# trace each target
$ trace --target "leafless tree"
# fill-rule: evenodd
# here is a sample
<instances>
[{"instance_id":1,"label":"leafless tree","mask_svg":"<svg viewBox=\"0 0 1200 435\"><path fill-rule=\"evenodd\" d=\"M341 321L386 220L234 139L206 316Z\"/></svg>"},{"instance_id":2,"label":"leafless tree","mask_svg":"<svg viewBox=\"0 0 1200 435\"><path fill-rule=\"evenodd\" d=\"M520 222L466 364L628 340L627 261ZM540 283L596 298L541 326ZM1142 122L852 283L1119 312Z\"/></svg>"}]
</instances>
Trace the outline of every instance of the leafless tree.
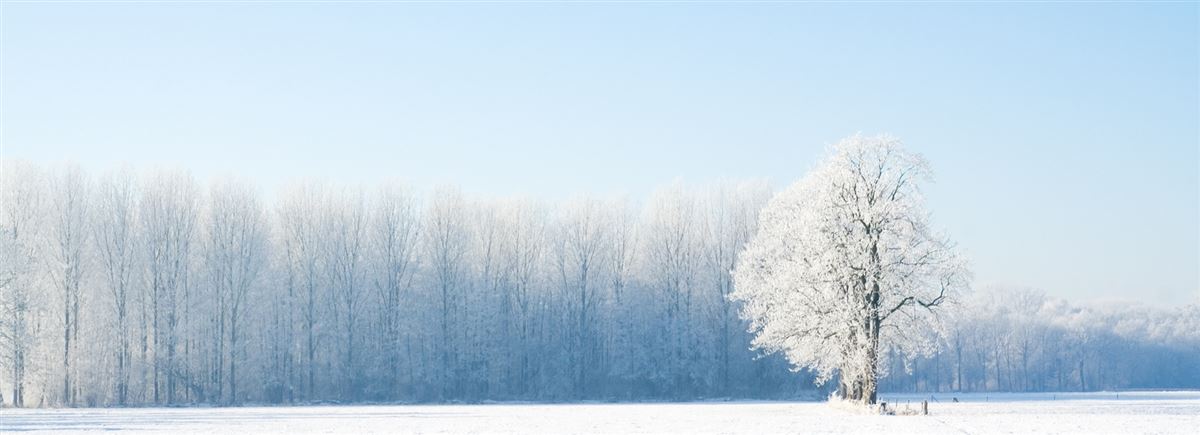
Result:
<instances>
[{"instance_id":1,"label":"leafless tree","mask_svg":"<svg viewBox=\"0 0 1200 435\"><path fill-rule=\"evenodd\" d=\"M598 343L595 336L596 307L602 300L603 279L611 234L604 202L593 198L579 198L568 203L557 221L557 239L555 243L555 261L563 293L572 312L571 339L569 343L574 391L578 395L584 395L596 361L595 348Z\"/></svg>"},{"instance_id":2,"label":"leafless tree","mask_svg":"<svg viewBox=\"0 0 1200 435\"><path fill-rule=\"evenodd\" d=\"M84 172L76 166L68 166L60 173L51 178L51 252L55 263L51 270L54 281L60 292L62 305L63 335L63 386L61 402L69 405L74 403L77 392L72 383L72 378L76 374L71 363L80 356L71 354L78 348L84 275L87 271L87 255L90 182Z\"/></svg>"},{"instance_id":3,"label":"leafless tree","mask_svg":"<svg viewBox=\"0 0 1200 435\"><path fill-rule=\"evenodd\" d=\"M216 300L216 357L217 361L216 400L221 403L239 402L237 370L242 354L241 341L243 334L240 328L244 315L244 308L250 294L258 285L260 275L266 266L267 233L265 210L257 195L249 185L227 179L212 185L209 196L205 251L205 263L212 292Z\"/></svg>"},{"instance_id":4,"label":"leafless tree","mask_svg":"<svg viewBox=\"0 0 1200 435\"><path fill-rule=\"evenodd\" d=\"M663 351L668 365L666 373L673 390L681 394L690 387L693 380L691 374L696 367L691 362L694 352L700 350L692 344L695 338L693 328L695 275L700 257L698 246L698 229L694 197L679 181L655 192L645 213L643 248L645 259L643 266L647 275L663 299L667 341Z\"/></svg>"},{"instance_id":5,"label":"leafless tree","mask_svg":"<svg viewBox=\"0 0 1200 435\"><path fill-rule=\"evenodd\" d=\"M117 403L122 406L128 402L132 358L131 341L132 337L130 308L133 307L132 294L136 285L138 229L137 216L138 203L136 179L130 169L109 173L99 181L97 189L97 200L95 204L94 239L102 270L111 298L116 324L115 372L114 377Z\"/></svg>"},{"instance_id":6,"label":"leafless tree","mask_svg":"<svg viewBox=\"0 0 1200 435\"><path fill-rule=\"evenodd\" d=\"M323 236L332 293L335 310L334 315L345 333L338 340L342 353L342 386L346 399L355 398L361 388L357 355L357 348L360 338L358 333L361 305L364 301L362 293L365 288L365 264L367 219L364 194L360 189L350 189L329 197L329 202L323 210L326 215Z\"/></svg>"},{"instance_id":7,"label":"leafless tree","mask_svg":"<svg viewBox=\"0 0 1200 435\"><path fill-rule=\"evenodd\" d=\"M315 384L317 367L316 354L318 343L317 325L319 320L322 295L321 290L325 284L326 252L322 245L320 216L317 212L325 201L326 189L318 184L309 183L296 186L286 193L279 207L278 212L282 243L284 250L288 293L293 294L299 308L302 325L304 369L304 394L308 397L317 397Z\"/></svg>"},{"instance_id":8,"label":"leafless tree","mask_svg":"<svg viewBox=\"0 0 1200 435\"><path fill-rule=\"evenodd\" d=\"M149 294L153 334L153 397L155 403L174 403L177 399L176 388L180 383L184 367L180 362L178 354L182 339L179 328L181 320L187 312L189 282L192 266L191 254L200 202L199 190L193 178L185 172L172 171L153 174L144 186L140 210L142 238L150 290Z\"/></svg>"},{"instance_id":9,"label":"leafless tree","mask_svg":"<svg viewBox=\"0 0 1200 435\"><path fill-rule=\"evenodd\" d=\"M716 315L714 322L717 348L715 354L719 359L718 382L722 391L728 393L730 389L731 357L737 351L730 346L743 347L747 344L739 340L745 328L741 326L734 303L728 297L733 291L733 273L738 255L753 236L758 223L758 212L769 198L770 188L764 181L738 183L722 181L708 189L702 199L700 222L703 235L702 249L703 265L710 281L711 288L715 291L714 299Z\"/></svg>"},{"instance_id":10,"label":"leafless tree","mask_svg":"<svg viewBox=\"0 0 1200 435\"><path fill-rule=\"evenodd\" d=\"M412 297L409 292L415 272L420 228L420 218L414 196L407 190L396 185L388 185L381 188L374 203L370 224L369 238L372 243L375 271L375 287L379 305L378 312L383 329L383 349L386 354L386 364L390 390L394 394L398 394L402 366L400 362L404 355L401 339L407 333L402 330L402 306ZM410 373L413 367L409 364Z\"/></svg>"},{"instance_id":11,"label":"leafless tree","mask_svg":"<svg viewBox=\"0 0 1200 435\"><path fill-rule=\"evenodd\" d=\"M0 315L0 349L4 350L4 361L8 366L8 373L11 377L11 404L18 407L25 406L28 367L30 354L38 346L41 336L33 329L37 308L42 304L33 274L38 262L41 232L37 217L45 213L44 180L42 173L34 166L22 162L6 161L0 167Z\"/></svg>"},{"instance_id":12,"label":"leafless tree","mask_svg":"<svg viewBox=\"0 0 1200 435\"><path fill-rule=\"evenodd\" d=\"M425 255L429 262L432 284L440 300L438 321L441 333L437 345L440 357L439 380L442 387L441 396L448 397L461 390L461 378L459 374L459 320L456 314L462 299L468 268L466 261L470 242L468 215L465 200L457 189L441 188L435 191L428 206L424 227L424 237Z\"/></svg>"}]
</instances>

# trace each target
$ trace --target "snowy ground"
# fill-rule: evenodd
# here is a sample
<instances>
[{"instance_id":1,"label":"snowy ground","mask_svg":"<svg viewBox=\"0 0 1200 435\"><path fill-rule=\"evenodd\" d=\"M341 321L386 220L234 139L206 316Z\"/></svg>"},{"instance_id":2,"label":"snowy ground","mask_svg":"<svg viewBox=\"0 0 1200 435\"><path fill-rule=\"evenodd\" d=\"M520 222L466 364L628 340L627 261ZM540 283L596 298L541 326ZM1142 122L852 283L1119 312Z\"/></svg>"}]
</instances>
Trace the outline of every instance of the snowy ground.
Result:
<instances>
[{"instance_id":1,"label":"snowy ground","mask_svg":"<svg viewBox=\"0 0 1200 435\"><path fill-rule=\"evenodd\" d=\"M716 402L644 404L515 404L192 408L0 410L0 433L32 431L36 433L68 433L98 431L138 431L148 433L200 434L257 433L617 433L942 433L1082 433L1093 434L1174 433L1200 434L1200 392L1145 392L1137 393L998 394L936 395L929 416L891 416L861 415L820 402ZM906 402L918 402L929 395L886 395L882 398L903 407Z\"/></svg>"}]
</instances>

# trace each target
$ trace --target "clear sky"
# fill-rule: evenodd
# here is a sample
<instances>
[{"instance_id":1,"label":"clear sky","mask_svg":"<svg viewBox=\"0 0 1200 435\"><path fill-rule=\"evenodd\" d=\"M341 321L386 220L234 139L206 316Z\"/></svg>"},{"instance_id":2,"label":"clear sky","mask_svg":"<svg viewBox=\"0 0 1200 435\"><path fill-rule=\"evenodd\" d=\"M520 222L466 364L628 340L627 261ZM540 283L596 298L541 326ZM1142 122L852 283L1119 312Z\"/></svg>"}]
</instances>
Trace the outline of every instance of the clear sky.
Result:
<instances>
[{"instance_id":1,"label":"clear sky","mask_svg":"<svg viewBox=\"0 0 1200 435\"><path fill-rule=\"evenodd\" d=\"M769 178L778 187L797 179L821 157L827 145L855 132L895 134L930 160L939 180L927 189L934 218L971 256L977 282L1030 287L1073 299L1130 299L1170 305L1200 300L1200 13L1196 2L1147 4L730 4L358 3L354 4L108 3L4 3L0 7L0 134L3 156L48 163L72 160L97 171L119 164L183 166L203 179L230 172L251 178L269 192L289 180L308 177L367 184L397 177L421 188L449 182L478 195L560 198L579 192L644 196L676 178L699 185L723 178Z\"/></svg>"}]
</instances>

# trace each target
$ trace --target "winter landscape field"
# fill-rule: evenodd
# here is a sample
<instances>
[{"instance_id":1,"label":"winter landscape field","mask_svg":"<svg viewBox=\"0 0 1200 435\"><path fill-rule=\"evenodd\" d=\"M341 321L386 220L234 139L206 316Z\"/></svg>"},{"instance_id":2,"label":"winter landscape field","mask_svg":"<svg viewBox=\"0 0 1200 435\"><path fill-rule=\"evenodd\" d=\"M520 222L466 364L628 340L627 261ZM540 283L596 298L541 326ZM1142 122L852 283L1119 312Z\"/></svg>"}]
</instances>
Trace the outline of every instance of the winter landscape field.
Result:
<instances>
[{"instance_id":1,"label":"winter landscape field","mask_svg":"<svg viewBox=\"0 0 1200 435\"><path fill-rule=\"evenodd\" d=\"M308 433L721 434L1200 434L1200 2L483 0L0 0L0 433L304 434Z\"/></svg>"},{"instance_id":2,"label":"winter landscape field","mask_svg":"<svg viewBox=\"0 0 1200 435\"><path fill-rule=\"evenodd\" d=\"M1102 434L1161 433L1194 434L1200 423L1200 391L1181 392L1071 393L935 395L928 416L895 416L865 415L824 402L746 402L531 404L327 406L214 408L152 408L4 410L0 413L0 433L40 433L130 432L188 434L261 433L270 434L313 433L351 434L372 433L514 433L537 434L596 433L681 433L704 434L733 433L853 433L874 434L897 433L931 434L1054 433ZM894 400L901 408L931 396L883 395L882 400Z\"/></svg>"}]
</instances>

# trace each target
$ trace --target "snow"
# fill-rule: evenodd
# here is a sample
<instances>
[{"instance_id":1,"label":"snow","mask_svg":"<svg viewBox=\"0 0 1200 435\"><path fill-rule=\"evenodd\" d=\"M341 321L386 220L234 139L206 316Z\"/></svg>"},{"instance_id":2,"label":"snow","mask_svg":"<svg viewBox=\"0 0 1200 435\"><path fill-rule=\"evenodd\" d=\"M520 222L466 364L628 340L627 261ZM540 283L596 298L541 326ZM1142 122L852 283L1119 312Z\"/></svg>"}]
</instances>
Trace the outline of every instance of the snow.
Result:
<instances>
[{"instance_id":1,"label":"snow","mask_svg":"<svg viewBox=\"0 0 1200 435\"><path fill-rule=\"evenodd\" d=\"M0 432L69 433L121 430L147 433L204 434L248 433L622 433L923 433L1076 433L1099 434L1162 433L1194 433L1200 425L1200 392L1081 393L937 395L930 405L931 416L894 416L864 415L836 408L825 402L700 402L696 403L407 405L205 408L39 409L0 409ZM929 395L884 395L884 399L903 406L906 401L916 403ZM959 396L958 404L949 400Z\"/></svg>"}]
</instances>

